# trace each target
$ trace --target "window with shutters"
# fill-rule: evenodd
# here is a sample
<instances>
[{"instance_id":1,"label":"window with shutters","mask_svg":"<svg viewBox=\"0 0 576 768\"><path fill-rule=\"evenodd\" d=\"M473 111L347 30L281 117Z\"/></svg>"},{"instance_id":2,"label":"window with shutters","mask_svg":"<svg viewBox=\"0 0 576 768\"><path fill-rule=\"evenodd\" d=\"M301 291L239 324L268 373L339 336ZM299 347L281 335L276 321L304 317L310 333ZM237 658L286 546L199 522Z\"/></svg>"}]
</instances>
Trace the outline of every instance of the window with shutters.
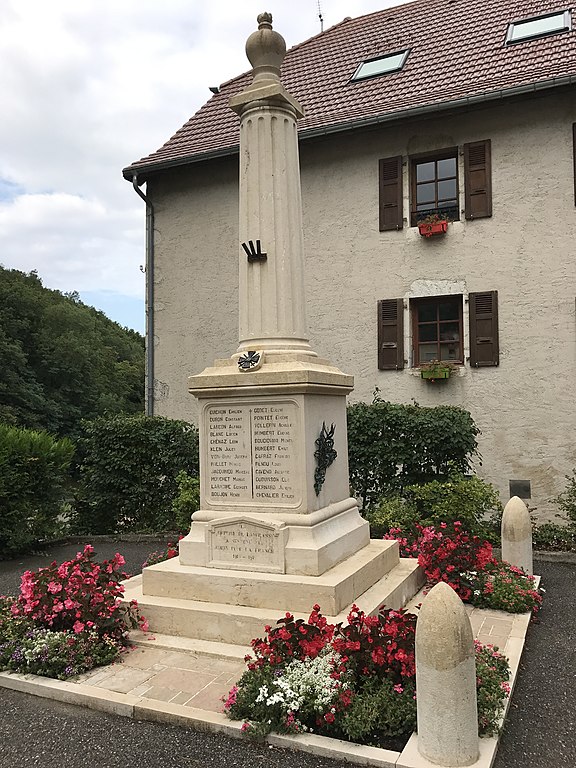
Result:
<instances>
[{"instance_id":1,"label":"window with shutters","mask_svg":"<svg viewBox=\"0 0 576 768\"><path fill-rule=\"evenodd\" d=\"M462 295L452 296L453 295L411 300L412 317L413 363L415 367L433 361L463 363L464 359L463 346L463 330Z\"/></svg>"},{"instance_id":2,"label":"window with shutters","mask_svg":"<svg viewBox=\"0 0 576 768\"><path fill-rule=\"evenodd\" d=\"M464 187L464 213L467 220L492 217L491 144L490 139L464 144L462 148L463 160L463 179L459 179L459 151L456 146L437 153L410 157L408 165L410 174L410 226L416 226L421 219L434 213L443 214L453 221L460 219L460 186ZM379 160L379 231L403 229L403 163L401 155Z\"/></svg>"},{"instance_id":3,"label":"window with shutters","mask_svg":"<svg viewBox=\"0 0 576 768\"><path fill-rule=\"evenodd\" d=\"M442 214L452 221L459 219L458 162L457 149L453 148L431 156L411 158L411 225L416 226L419 221L432 214Z\"/></svg>"},{"instance_id":4,"label":"window with shutters","mask_svg":"<svg viewBox=\"0 0 576 768\"><path fill-rule=\"evenodd\" d=\"M450 362L464 365L466 349L466 360L473 368L499 365L498 291L486 291L468 293L468 337L464 340L464 295L458 294L417 298L412 298L409 305L412 327L412 366L416 367L432 361ZM398 298L378 300L378 369L383 370L400 370L404 368L404 299Z\"/></svg>"}]
</instances>

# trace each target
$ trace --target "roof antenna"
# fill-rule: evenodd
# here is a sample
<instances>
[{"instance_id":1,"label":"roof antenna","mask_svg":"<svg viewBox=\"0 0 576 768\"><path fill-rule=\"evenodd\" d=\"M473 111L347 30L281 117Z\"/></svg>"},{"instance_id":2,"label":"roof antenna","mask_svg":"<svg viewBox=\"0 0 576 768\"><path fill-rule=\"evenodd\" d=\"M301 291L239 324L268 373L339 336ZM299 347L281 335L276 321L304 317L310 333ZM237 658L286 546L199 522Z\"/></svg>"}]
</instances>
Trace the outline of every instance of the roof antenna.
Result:
<instances>
[{"instance_id":1,"label":"roof antenna","mask_svg":"<svg viewBox=\"0 0 576 768\"><path fill-rule=\"evenodd\" d=\"M323 18L322 13L320 0L318 0L317 4L318 6L318 17L320 21L321 31L322 34L323 30Z\"/></svg>"}]
</instances>

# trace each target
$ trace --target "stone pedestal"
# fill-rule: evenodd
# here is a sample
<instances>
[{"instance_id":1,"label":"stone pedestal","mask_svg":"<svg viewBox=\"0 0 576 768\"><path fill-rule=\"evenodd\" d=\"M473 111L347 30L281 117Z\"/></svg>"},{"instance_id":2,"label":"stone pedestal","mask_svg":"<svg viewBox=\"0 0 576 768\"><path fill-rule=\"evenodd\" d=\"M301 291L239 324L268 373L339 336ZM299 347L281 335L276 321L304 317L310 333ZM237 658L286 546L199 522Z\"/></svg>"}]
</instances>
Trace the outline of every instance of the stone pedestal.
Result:
<instances>
[{"instance_id":1,"label":"stone pedestal","mask_svg":"<svg viewBox=\"0 0 576 768\"><path fill-rule=\"evenodd\" d=\"M352 387L352 379L324 361L304 355L275 355L271 363L264 362L258 371L241 373L233 360L217 361L215 366L190 379L190 389L200 401L201 508L193 516L191 532L180 544L181 564L318 576L369 543L369 526L359 513L356 502L349 494L346 425L346 396ZM317 456L323 428L330 434L336 456L321 479Z\"/></svg>"}]
</instances>

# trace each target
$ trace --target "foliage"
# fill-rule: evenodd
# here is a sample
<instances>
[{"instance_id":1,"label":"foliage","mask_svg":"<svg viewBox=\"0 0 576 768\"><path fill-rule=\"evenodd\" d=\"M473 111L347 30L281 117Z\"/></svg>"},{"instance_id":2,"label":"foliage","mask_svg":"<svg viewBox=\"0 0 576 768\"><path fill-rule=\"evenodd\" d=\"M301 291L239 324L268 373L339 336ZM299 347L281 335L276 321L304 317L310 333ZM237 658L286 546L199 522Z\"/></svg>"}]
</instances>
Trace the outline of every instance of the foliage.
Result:
<instances>
[{"instance_id":1,"label":"foliage","mask_svg":"<svg viewBox=\"0 0 576 768\"><path fill-rule=\"evenodd\" d=\"M574 469L571 475L566 475L567 484L566 489L553 500L559 507L561 511L571 524L576 525L576 469Z\"/></svg>"},{"instance_id":2,"label":"foliage","mask_svg":"<svg viewBox=\"0 0 576 768\"><path fill-rule=\"evenodd\" d=\"M53 678L64 679L112 662L119 656L120 648L114 639L106 636L100 637L97 632L89 631L78 634L71 631L54 631L37 627L31 620L12 621L8 618L2 623L1 616L9 613L11 598L0 597L0 670L45 676Z\"/></svg>"},{"instance_id":3,"label":"foliage","mask_svg":"<svg viewBox=\"0 0 576 768\"><path fill-rule=\"evenodd\" d=\"M126 643L128 629L137 627L140 623L143 630L147 630L147 623L139 614L136 602L132 601L127 609L120 604L124 589L120 582L127 575L120 570L125 561L118 552L112 560L99 563L94 560L94 548L87 544L83 551L78 553L74 559L58 565L54 562L50 565L35 572L27 571L21 577L20 595L11 608L12 615L17 618L27 618L39 626L55 631L72 631L77 634L85 631L95 631L101 636L107 636L122 644Z\"/></svg>"},{"instance_id":4,"label":"foliage","mask_svg":"<svg viewBox=\"0 0 576 768\"><path fill-rule=\"evenodd\" d=\"M475 640L476 669L477 685L477 695L480 733L486 736L497 736L499 729L499 723L504 712L506 697L510 695L510 686L508 682L510 671L506 657L499 652L497 647L490 645L483 646L479 641Z\"/></svg>"},{"instance_id":5,"label":"foliage","mask_svg":"<svg viewBox=\"0 0 576 768\"><path fill-rule=\"evenodd\" d=\"M177 514L172 505L178 490L176 478L182 469L191 475L198 473L198 437L196 428L188 423L159 417L133 416L115 416L108 418L101 418L84 425L84 433L78 443L80 461L80 486L76 501L75 528L82 533L100 534L129 531L152 532L177 529Z\"/></svg>"},{"instance_id":6,"label":"foliage","mask_svg":"<svg viewBox=\"0 0 576 768\"><path fill-rule=\"evenodd\" d=\"M385 495L401 493L405 487L445 478L452 472L466 473L470 468L472 458L477 455L477 437L479 431L468 412L455 406L422 407L418 405L394 404L381 400L377 389L372 404L360 403L348 406L348 443L351 486L354 494L362 499L364 509L369 509Z\"/></svg>"},{"instance_id":7,"label":"foliage","mask_svg":"<svg viewBox=\"0 0 576 768\"><path fill-rule=\"evenodd\" d=\"M405 487L403 493L383 498L379 504L368 511L366 516L370 523L372 537L379 537L392 528L401 528L405 534L413 537L417 535L417 526L437 526L442 522L451 523L459 519L469 531L485 534L488 528L487 521L491 517L501 515L502 507L498 494L494 487L475 476L466 476L457 472L452 472L445 480L435 480L419 485L412 485Z\"/></svg>"},{"instance_id":8,"label":"foliage","mask_svg":"<svg viewBox=\"0 0 576 768\"><path fill-rule=\"evenodd\" d=\"M458 520L451 524L441 523L438 528L417 526L417 536L407 536L399 529L393 529L383 538L399 540L401 556L418 558L418 563L423 569L430 585L443 581L453 588L462 600L478 607L520 613L530 611L537 612L542 602L541 596L534 587L534 578L508 563L498 563L492 553L492 544L464 529Z\"/></svg>"},{"instance_id":9,"label":"foliage","mask_svg":"<svg viewBox=\"0 0 576 768\"><path fill-rule=\"evenodd\" d=\"M198 476L192 476L182 469L176 476L177 494L172 503L172 509L174 516L177 530L181 532L185 535L190 532L192 514L200 508L200 482Z\"/></svg>"},{"instance_id":10,"label":"foliage","mask_svg":"<svg viewBox=\"0 0 576 768\"><path fill-rule=\"evenodd\" d=\"M74 438L82 418L92 418L105 413L136 413L143 409L144 383L144 340L141 335L110 320L102 313L82 303L76 294L67 295L44 288L36 273L28 273L0 268L0 420L12 425L44 430Z\"/></svg>"},{"instance_id":11,"label":"foliage","mask_svg":"<svg viewBox=\"0 0 576 768\"><path fill-rule=\"evenodd\" d=\"M142 568L148 567L178 556L178 543L169 542L165 549L150 553L142 565Z\"/></svg>"},{"instance_id":12,"label":"foliage","mask_svg":"<svg viewBox=\"0 0 576 768\"><path fill-rule=\"evenodd\" d=\"M51 536L58 527L57 519L62 507L67 485L67 472L74 450L73 446L67 439L57 440L46 433L12 427L0 423L0 555L13 554L26 548L36 541Z\"/></svg>"},{"instance_id":13,"label":"foliage","mask_svg":"<svg viewBox=\"0 0 576 768\"><path fill-rule=\"evenodd\" d=\"M126 576L120 571L125 559L117 553L111 560L95 563L93 548L88 544L74 559L58 565L54 563L35 572L27 571L22 576L20 594L16 599L0 597L0 669L36 674L63 679L114 660L128 642L128 630L139 626L145 632L148 628L147 622L139 613L137 604L133 600L126 608L120 604L124 589L119 580Z\"/></svg>"},{"instance_id":14,"label":"foliage","mask_svg":"<svg viewBox=\"0 0 576 768\"><path fill-rule=\"evenodd\" d=\"M569 551L576 552L576 525L562 525L548 522L533 526L533 545L535 549L557 551Z\"/></svg>"},{"instance_id":15,"label":"foliage","mask_svg":"<svg viewBox=\"0 0 576 768\"><path fill-rule=\"evenodd\" d=\"M381 610L377 616L367 616L354 605L345 626L328 624L316 604L308 621L296 620L289 612L273 627L265 627L266 637L252 640L253 656L246 656L248 668L237 685L232 688L224 704L227 715L232 719L245 720L243 727L248 736L263 738L268 732L297 733L309 731L368 744L377 744L390 737L407 737L416 725L415 658L415 636L416 616L403 611ZM481 733L489 733L503 707L506 692L504 684L495 691L495 683L505 684L510 673L504 659L493 664L488 673L480 666L485 682L479 681L479 725ZM489 658L481 645L476 652L483 658Z\"/></svg>"}]
</instances>

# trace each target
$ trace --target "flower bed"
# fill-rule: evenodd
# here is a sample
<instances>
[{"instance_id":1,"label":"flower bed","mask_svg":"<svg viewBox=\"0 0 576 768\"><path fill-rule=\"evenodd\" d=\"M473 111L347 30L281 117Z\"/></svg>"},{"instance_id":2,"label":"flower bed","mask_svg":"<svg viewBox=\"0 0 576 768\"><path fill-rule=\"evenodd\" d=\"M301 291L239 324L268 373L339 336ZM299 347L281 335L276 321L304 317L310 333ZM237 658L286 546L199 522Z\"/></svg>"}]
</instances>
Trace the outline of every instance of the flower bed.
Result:
<instances>
[{"instance_id":1,"label":"flower bed","mask_svg":"<svg viewBox=\"0 0 576 768\"><path fill-rule=\"evenodd\" d=\"M128 630L139 626L145 632L148 628L146 620L140 616L135 600L126 609L120 604L124 589L120 582L126 575L120 570L125 561L121 554L99 563L94 560L94 549L89 544L74 559L58 565L54 563L35 572L27 571L22 576L19 598L0 597L0 669L41 675L63 679L113 661L128 644Z\"/></svg>"},{"instance_id":2,"label":"flower bed","mask_svg":"<svg viewBox=\"0 0 576 768\"><path fill-rule=\"evenodd\" d=\"M263 738L272 731L288 734L312 733L400 751L416 726L415 642L416 616L403 611L381 610L378 616L367 616L354 605L346 626L328 624L316 604L307 622L287 614L273 628L265 627L266 637L252 640L253 656L246 657L248 668L225 702L225 711L232 720L244 720L243 730L249 737ZM509 668L506 659L493 647L476 644L479 732L483 735L494 734L509 691Z\"/></svg>"},{"instance_id":3,"label":"flower bed","mask_svg":"<svg viewBox=\"0 0 576 768\"><path fill-rule=\"evenodd\" d=\"M425 572L429 585L444 581L456 591L462 600L480 608L488 608L515 613L531 611L537 613L543 599L534 585L534 578L523 571L505 562L499 562L494 558L491 543L466 531L460 521L449 524L443 522L437 527L416 525L417 536L405 536L401 529L392 529L383 538L398 540L402 557L417 557L419 563Z\"/></svg>"}]
</instances>

